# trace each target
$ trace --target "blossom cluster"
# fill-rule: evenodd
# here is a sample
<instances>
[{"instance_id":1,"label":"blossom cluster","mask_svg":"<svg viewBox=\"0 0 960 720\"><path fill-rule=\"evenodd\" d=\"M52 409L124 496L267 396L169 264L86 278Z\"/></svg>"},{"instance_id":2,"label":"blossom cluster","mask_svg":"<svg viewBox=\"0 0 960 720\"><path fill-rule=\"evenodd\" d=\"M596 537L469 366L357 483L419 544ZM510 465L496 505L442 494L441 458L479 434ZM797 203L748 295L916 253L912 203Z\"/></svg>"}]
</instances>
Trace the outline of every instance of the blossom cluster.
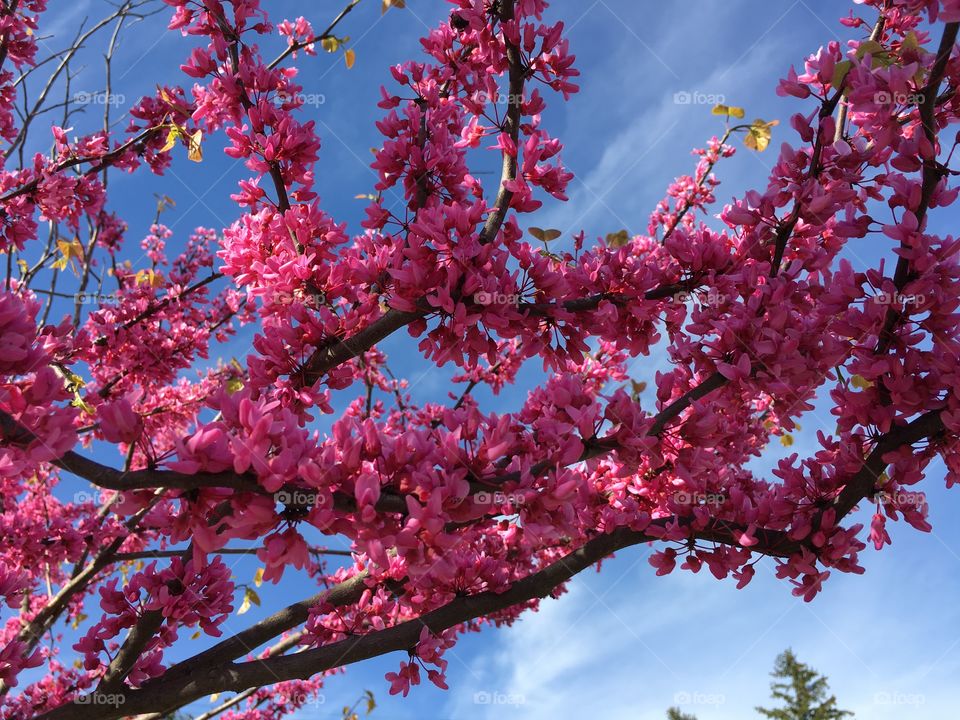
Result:
<instances>
[{"instance_id":1,"label":"blossom cluster","mask_svg":"<svg viewBox=\"0 0 960 720\"><path fill-rule=\"evenodd\" d=\"M545 230L521 225L546 203L565 201L572 176L545 118L548 105L571 99L579 76L564 25L544 0L450 0L449 18L422 38L423 57L396 65L380 95L374 193L356 234L329 214L314 190L321 138L305 114L297 69L263 58L270 40L309 58L321 40L305 17L272 24L258 0L164 0L173 10L170 26L196 44L180 69L192 86L164 85L134 106L126 133L78 136L54 126L54 152L0 173L0 249L13 253L36 245L39 220L79 232L82 219L98 229L93 242L64 243L63 259L116 282L115 294L86 313L49 322L36 288L12 278L0 293L0 490L16 502L0 504L0 597L18 613L0 632L0 684L9 689L23 670L44 662L52 672L0 706L18 718L49 709L105 681L144 692L177 679L168 652L187 627L218 637L237 590L221 554L242 544L262 567L258 582L278 583L298 571L329 593L292 611L303 631L288 644L309 653L417 626L407 660L387 676L391 692L406 695L422 676L445 689L446 653L462 633L511 623L563 584L510 595L606 537L655 542L649 561L657 575L702 569L746 587L766 554L797 597L812 600L833 572L862 572L861 552L890 544L889 520L928 531L926 495L915 489L937 457L946 465L948 486L960 479L959 239L932 232L928 216L958 200L951 167L960 99L940 88L960 86L955 0L867 0L858 4L882 20L875 27L853 13L843 21L858 39L829 42L782 79L777 92L800 102L764 187L731 199L707 218L718 199L717 163L733 154L728 135L707 141L691 174L674 180L649 218L646 234L615 233L589 244L583 232L544 249ZM173 231L157 217L140 243L138 264L125 261L128 227L108 205L105 170L166 172L177 140L195 157L202 137L216 134L246 169L232 196L240 215L225 228L197 228L171 258ZM427 366L455 365L449 403L419 403L377 343L402 330ZM835 426L809 458L792 452L764 479L750 465L778 440L786 446L816 398L829 398ZM322 687L317 677L259 689L231 716L277 718L298 709ZM74 647L84 660L73 670L38 642L60 615L81 626L98 596L101 614ZM17 67L33 60L35 19L24 12L0 17L7 55ZM846 257L851 246L884 238L896 261L858 272ZM483 390L502 395L538 366L544 375L511 410L486 411ZM244 359L206 362L243 324L256 324L252 350ZM10 73L0 74L0 136L16 139ZM633 362L658 347L670 361L668 368L638 383ZM327 536L348 543L352 558L331 568L314 542ZM90 460L96 442L115 447L122 471ZM66 499L73 475L92 481L104 494ZM476 156L499 159L499 181L481 181ZM462 606L499 597L511 601L464 620ZM120 660L145 627L150 636L126 668ZM62 603L35 591L46 583L65 589ZM130 563L155 550L169 559ZM853 513L869 505L869 530Z\"/></svg>"}]
</instances>

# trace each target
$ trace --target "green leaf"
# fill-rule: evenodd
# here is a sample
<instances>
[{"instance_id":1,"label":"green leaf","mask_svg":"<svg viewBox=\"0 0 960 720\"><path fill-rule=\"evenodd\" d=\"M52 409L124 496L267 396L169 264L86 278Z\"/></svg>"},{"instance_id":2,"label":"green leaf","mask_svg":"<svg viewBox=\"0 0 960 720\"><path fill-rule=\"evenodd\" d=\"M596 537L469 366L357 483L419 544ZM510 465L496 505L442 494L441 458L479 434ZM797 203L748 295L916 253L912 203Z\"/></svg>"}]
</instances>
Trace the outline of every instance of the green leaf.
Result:
<instances>
[{"instance_id":1,"label":"green leaf","mask_svg":"<svg viewBox=\"0 0 960 720\"><path fill-rule=\"evenodd\" d=\"M630 242L630 237L626 229L613 233L607 234L605 240L608 247L618 248L626 245Z\"/></svg>"},{"instance_id":2,"label":"green leaf","mask_svg":"<svg viewBox=\"0 0 960 720\"><path fill-rule=\"evenodd\" d=\"M855 57L862 60L865 55L869 53L873 59L872 68L881 67L888 67L894 62L888 51L878 42L871 39L860 44L855 52Z\"/></svg>"},{"instance_id":3,"label":"green leaf","mask_svg":"<svg viewBox=\"0 0 960 720\"><path fill-rule=\"evenodd\" d=\"M847 60L836 63L833 75L831 81L831 86L835 88L840 87L852 67L852 61Z\"/></svg>"},{"instance_id":4,"label":"green leaf","mask_svg":"<svg viewBox=\"0 0 960 720\"><path fill-rule=\"evenodd\" d=\"M322 38L321 43L322 48L327 52L332 53L337 51L344 44L349 41L349 37L340 38L333 36Z\"/></svg>"}]
</instances>

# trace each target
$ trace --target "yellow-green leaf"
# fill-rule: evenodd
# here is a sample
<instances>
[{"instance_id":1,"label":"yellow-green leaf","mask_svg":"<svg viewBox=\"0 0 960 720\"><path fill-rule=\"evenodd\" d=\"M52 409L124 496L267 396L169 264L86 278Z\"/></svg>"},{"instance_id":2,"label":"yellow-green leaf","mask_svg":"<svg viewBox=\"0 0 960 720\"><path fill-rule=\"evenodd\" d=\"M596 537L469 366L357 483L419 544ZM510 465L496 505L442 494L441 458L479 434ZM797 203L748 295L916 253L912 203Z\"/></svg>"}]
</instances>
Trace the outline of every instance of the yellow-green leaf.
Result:
<instances>
[{"instance_id":1,"label":"yellow-green leaf","mask_svg":"<svg viewBox=\"0 0 960 720\"><path fill-rule=\"evenodd\" d=\"M610 247L617 248L622 247L628 244L631 239L626 229L606 235L606 244Z\"/></svg>"},{"instance_id":2,"label":"yellow-green leaf","mask_svg":"<svg viewBox=\"0 0 960 720\"><path fill-rule=\"evenodd\" d=\"M537 227L531 227L527 230L533 237L543 242L549 242L558 238L563 234L560 230L552 229L544 229Z\"/></svg>"},{"instance_id":3,"label":"yellow-green leaf","mask_svg":"<svg viewBox=\"0 0 960 720\"><path fill-rule=\"evenodd\" d=\"M865 390L873 387L873 383L860 375L853 375L850 382L854 387L858 389Z\"/></svg>"},{"instance_id":4,"label":"yellow-green leaf","mask_svg":"<svg viewBox=\"0 0 960 720\"><path fill-rule=\"evenodd\" d=\"M83 256L83 247L79 240L75 238L71 241L57 240L57 246L61 255L52 265L53 268L63 270L75 260L82 260ZM73 267L75 274L78 268Z\"/></svg>"},{"instance_id":5,"label":"yellow-green leaf","mask_svg":"<svg viewBox=\"0 0 960 720\"><path fill-rule=\"evenodd\" d=\"M232 378L227 381L226 386L227 393L231 395L238 392L244 388L244 383L241 379L237 378Z\"/></svg>"},{"instance_id":6,"label":"yellow-green leaf","mask_svg":"<svg viewBox=\"0 0 960 720\"><path fill-rule=\"evenodd\" d=\"M352 69L355 63L356 57L355 51L352 49L347 49L344 54L344 58L347 69Z\"/></svg>"},{"instance_id":7,"label":"yellow-green leaf","mask_svg":"<svg viewBox=\"0 0 960 720\"><path fill-rule=\"evenodd\" d=\"M71 405L78 408L88 415L92 416L96 415L96 410L82 398L79 392L75 392L73 400L71 401Z\"/></svg>"},{"instance_id":8,"label":"yellow-green leaf","mask_svg":"<svg viewBox=\"0 0 960 720\"><path fill-rule=\"evenodd\" d=\"M244 596L240 607L237 612L238 615L242 615L248 611L252 605L260 606L261 602L259 596L254 589L248 586L244 588Z\"/></svg>"},{"instance_id":9,"label":"yellow-green leaf","mask_svg":"<svg viewBox=\"0 0 960 720\"><path fill-rule=\"evenodd\" d=\"M713 115L732 117L739 119L745 118L745 111L743 108L736 106L730 106L723 104L718 104L713 107L711 111Z\"/></svg>"},{"instance_id":10,"label":"yellow-green leaf","mask_svg":"<svg viewBox=\"0 0 960 720\"><path fill-rule=\"evenodd\" d=\"M202 130L198 129L188 138L188 158L194 162L200 162L203 160L202 145Z\"/></svg>"},{"instance_id":11,"label":"yellow-green leaf","mask_svg":"<svg viewBox=\"0 0 960 720\"><path fill-rule=\"evenodd\" d=\"M789 447L794 444L794 440L792 435L788 434L785 434L779 438L781 443L784 447Z\"/></svg>"},{"instance_id":12,"label":"yellow-green leaf","mask_svg":"<svg viewBox=\"0 0 960 720\"><path fill-rule=\"evenodd\" d=\"M151 269L145 269L137 272L135 276L135 280L137 284L146 284L153 288L160 287L163 283L163 279L160 274Z\"/></svg>"},{"instance_id":13,"label":"yellow-green leaf","mask_svg":"<svg viewBox=\"0 0 960 720\"><path fill-rule=\"evenodd\" d=\"M255 586L260 587L262 583L265 569L261 567L262 568L258 568L255 574L253 582L254 582Z\"/></svg>"},{"instance_id":14,"label":"yellow-green leaf","mask_svg":"<svg viewBox=\"0 0 960 720\"><path fill-rule=\"evenodd\" d=\"M88 619L88 615L81 612L71 621L71 625L73 629L78 629L83 622Z\"/></svg>"},{"instance_id":15,"label":"yellow-green leaf","mask_svg":"<svg viewBox=\"0 0 960 720\"><path fill-rule=\"evenodd\" d=\"M85 387L86 383L80 376L72 372L71 370L64 368L63 370L63 374L68 383L68 388L72 391Z\"/></svg>"},{"instance_id":16,"label":"yellow-green leaf","mask_svg":"<svg viewBox=\"0 0 960 720\"><path fill-rule=\"evenodd\" d=\"M192 113L192 109L178 100L175 96L171 94L164 88L158 86L160 98L167 104L187 117Z\"/></svg>"},{"instance_id":17,"label":"yellow-green leaf","mask_svg":"<svg viewBox=\"0 0 960 720\"><path fill-rule=\"evenodd\" d=\"M852 66L852 61L846 60L836 63L833 75L831 81L831 86L835 88L839 87L843 82L846 76L849 72Z\"/></svg>"},{"instance_id":18,"label":"yellow-green leaf","mask_svg":"<svg viewBox=\"0 0 960 720\"><path fill-rule=\"evenodd\" d=\"M893 61L886 49L878 42L871 39L860 44L855 53L855 57L862 59L865 55L869 53L873 59L872 67L889 66Z\"/></svg>"},{"instance_id":19,"label":"yellow-green leaf","mask_svg":"<svg viewBox=\"0 0 960 720\"><path fill-rule=\"evenodd\" d=\"M333 36L322 38L321 43L322 48L327 52L332 53L337 51L343 43L347 41L350 38L338 38Z\"/></svg>"},{"instance_id":20,"label":"yellow-green leaf","mask_svg":"<svg viewBox=\"0 0 960 720\"><path fill-rule=\"evenodd\" d=\"M157 199L157 213L159 214L168 208L174 208L176 205L175 201L167 195L162 195L154 194Z\"/></svg>"},{"instance_id":21,"label":"yellow-green leaf","mask_svg":"<svg viewBox=\"0 0 960 720\"><path fill-rule=\"evenodd\" d=\"M179 127L175 125L172 125L168 132L166 141L164 145L160 150L160 152L166 152L172 149L181 135L181 131Z\"/></svg>"},{"instance_id":22,"label":"yellow-green leaf","mask_svg":"<svg viewBox=\"0 0 960 720\"><path fill-rule=\"evenodd\" d=\"M779 124L779 120L775 120L767 122L760 119L756 119L747 130L744 143L749 148L761 152L765 150L768 146L771 138L771 128Z\"/></svg>"},{"instance_id":23,"label":"yellow-green leaf","mask_svg":"<svg viewBox=\"0 0 960 720\"><path fill-rule=\"evenodd\" d=\"M905 50L914 51L918 50L920 46L919 40L915 32L911 30L904 38L901 43L901 53Z\"/></svg>"}]
</instances>

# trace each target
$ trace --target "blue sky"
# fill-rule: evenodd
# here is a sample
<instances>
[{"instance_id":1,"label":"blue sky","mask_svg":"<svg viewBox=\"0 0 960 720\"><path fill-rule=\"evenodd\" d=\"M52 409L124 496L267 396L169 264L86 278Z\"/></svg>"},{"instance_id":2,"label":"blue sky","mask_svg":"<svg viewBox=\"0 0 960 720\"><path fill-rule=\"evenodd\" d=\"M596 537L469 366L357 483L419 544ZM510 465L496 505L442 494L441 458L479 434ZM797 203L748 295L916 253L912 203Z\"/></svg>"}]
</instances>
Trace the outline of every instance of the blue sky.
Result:
<instances>
[{"instance_id":1,"label":"blue sky","mask_svg":"<svg viewBox=\"0 0 960 720\"><path fill-rule=\"evenodd\" d=\"M924 488L930 497L933 533L925 535L899 524L892 526L893 548L864 552L865 576L833 576L813 604L798 601L765 560L755 581L742 592L704 572L656 578L646 560L647 548L634 548L570 583L570 592L508 629L464 638L448 655L450 692L422 685L406 699L388 698L383 676L404 658L396 654L357 666L328 683L324 702L304 709L302 719L336 717L338 708L370 687L380 702L376 718L546 718L602 715L606 720L663 718L666 707L682 702L702 720L743 720L768 699L768 674L777 653L787 647L828 676L842 706L855 711L858 718L941 718L953 715L960 658L960 530L947 515L958 501L943 488L941 468L933 467ZM553 105L545 117L545 125L565 142L564 160L575 175L568 204L548 203L532 223L595 236L622 229L643 233L649 213L672 178L693 168L689 150L723 129L706 104L676 103L676 93L723 95L726 102L746 107L748 118L780 119L772 149L762 156L742 148L718 167L721 203L751 187L762 187L780 141L795 139L785 124L798 105L773 93L778 78L820 45L847 32L837 21L849 4L818 0L691 0L682 4L634 0L555 0L551 16L565 18L582 77L582 92L565 105ZM376 101L390 65L418 55L418 38L447 12L441 0L407 0L408 9L381 16L377 0L363 0L341 27L358 55L355 68L348 72L341 58L324 54L299 61L305 91L324 98L308 112L317 119L323 145L316 184L327 211L356 230L364 208L353 196L372 191L369 148L378 143ZM132 228L128 243L139 240L153 216L155 192L173 196L178 207L163 217L181 240L197 225L222 228L238 214L229 197L246 169L220 153L213 139L200 166L180 160L165 177L111 175L113 209L120 209ZM114 77L120 112L160 81L187 82L176 70L193 42L162 30L168 17L166 10L122 37ZM442 400L450 388L448 370L430 370L419 362L409 340L401 336L385 343L394 370L410 378L417 401ZM69 4L53 3L41 33L45 47L59 49L83 17L98 18L110 7L104 0L81 0ZM322 29L342 5L332 0L306 3L283 0L264 3L273 21L304 15ZM802 420L792 452L812 453L817 430L832 431L828 407L822 403ZM533 362L518 386L485 406L502 412L517 408L539 374ZM102 85L98 44L94 41L73 87L96 92ZM310 592L306 582L291 575L262 594L265 605L287 601ZM847 255L858 269L877 262L883 240L857 240ZM633 364L637 379L650 379L666 360L657 352ZM224 358L249 353L251 334L246 331L221 350ZM946 231L959 218L939 210L933 228ZM764 472L775 464L782 450L777 444L755 469ZM88 117L74 120L77 132L99 123L99 106ZM253 576L254 564L242 561L235 566L239 581ZM257 611L227 622L226 631L239 630Z\"/></svg>"}]
</instances>

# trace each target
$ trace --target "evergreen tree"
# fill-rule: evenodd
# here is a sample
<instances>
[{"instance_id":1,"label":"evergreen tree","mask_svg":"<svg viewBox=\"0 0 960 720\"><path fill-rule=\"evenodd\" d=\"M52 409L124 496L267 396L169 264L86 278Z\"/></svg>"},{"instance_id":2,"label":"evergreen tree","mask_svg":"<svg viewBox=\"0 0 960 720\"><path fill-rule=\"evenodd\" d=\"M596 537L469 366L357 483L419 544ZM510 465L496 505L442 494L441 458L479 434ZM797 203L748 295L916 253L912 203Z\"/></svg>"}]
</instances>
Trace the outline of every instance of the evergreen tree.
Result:
<instances>
[{"instance_id":1,"label":"evergreen tree","mask_svg":"<svg viewBox=\"0 0 960 720\"><path fill-rule=\"evenodd\" d=\"M788 649L777 657L772 677L776 679L771 684L772 698L784 704L781 708L773 709L759 707L755 709L765 717L777 720L839 720L853 713L837 708L835 695L828 695L829 688L827 679L811 668L798 660L792 651Z\"/></svg>"},{"instance_id":2,"label":"evergreen tree","mask_svg":"<svg viewBox=\"0 0 960 720\"><path fill-rule=\"evenodd\" d=\"M682 712L678 707L670 707L667 712L667 720L697 720L696 716Z\"/></svg>"}]
</instances>

